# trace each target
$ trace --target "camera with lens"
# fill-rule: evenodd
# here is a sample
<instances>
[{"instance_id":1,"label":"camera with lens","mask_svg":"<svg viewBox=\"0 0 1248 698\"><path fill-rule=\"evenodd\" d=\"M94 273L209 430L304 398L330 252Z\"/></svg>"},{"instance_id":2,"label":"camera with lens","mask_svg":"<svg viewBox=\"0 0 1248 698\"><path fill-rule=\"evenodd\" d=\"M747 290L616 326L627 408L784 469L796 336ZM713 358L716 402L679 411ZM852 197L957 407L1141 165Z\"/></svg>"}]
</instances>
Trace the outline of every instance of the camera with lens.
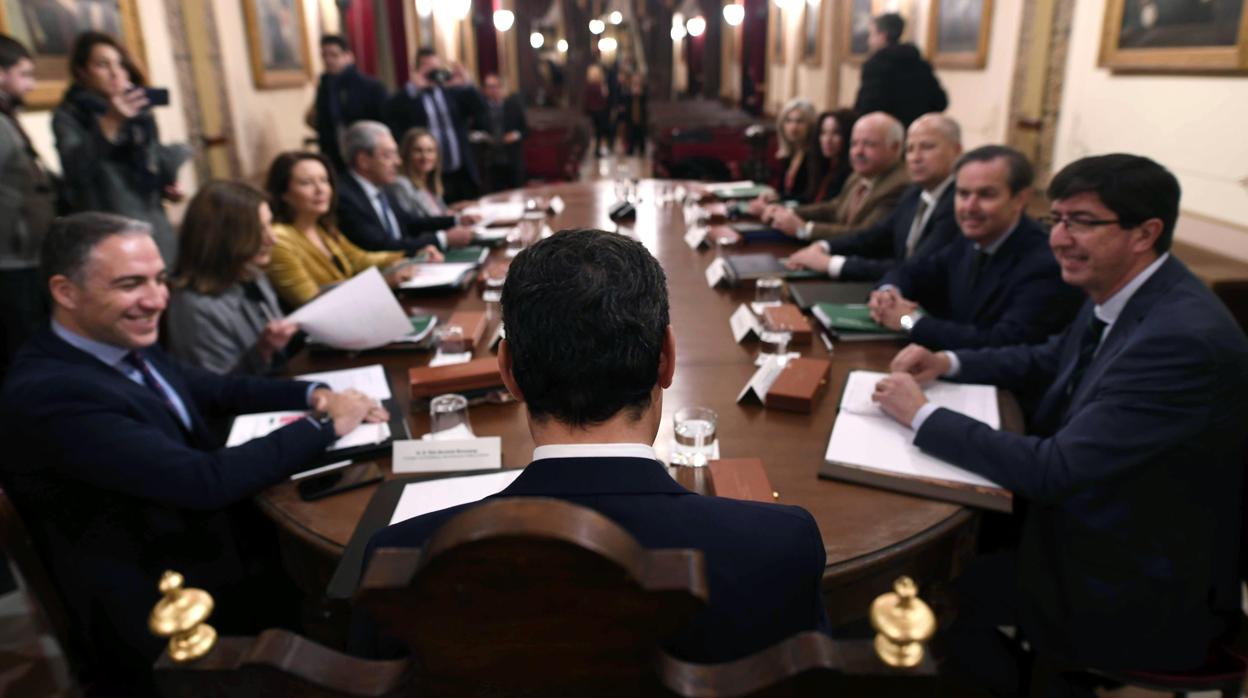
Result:
<instances>
[{"instance_id":1,"label":"camera with lens","mask_svg":"<svg viewBox=\"0 0 1248 698\"><path fill-rule=\"evenodd\" d=\"M451 78L451 73L448 69L440 68L431 71L427 74L427 78L431 81L439 85L445 85Z\"/></svg>"}]
</instances>

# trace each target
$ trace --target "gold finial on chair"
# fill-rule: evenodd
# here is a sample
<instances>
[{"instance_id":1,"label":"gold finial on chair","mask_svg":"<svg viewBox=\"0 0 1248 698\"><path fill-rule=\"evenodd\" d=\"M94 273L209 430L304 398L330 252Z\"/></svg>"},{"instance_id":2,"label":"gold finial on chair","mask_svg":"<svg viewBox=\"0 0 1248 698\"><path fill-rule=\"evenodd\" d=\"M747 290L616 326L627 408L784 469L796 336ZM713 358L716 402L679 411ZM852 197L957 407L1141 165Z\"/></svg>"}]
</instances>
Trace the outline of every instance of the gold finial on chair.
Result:
<instances>
[{"instance_id":1,"label":"gold finial on chair","mask_svg":"<svg viewBox=\"0 0 1248 698\"><path fill-rule=\"evenodd\" d=\"M158 637L169 638L168 653L172 660L179 663L194 661L204 656L214 647L217 637L216 630L204 622L212 613L214 606L212 596L200 589L183 589L184 577L175 571L165 571L161 578L159 588L163 596L153 609L149 617L149 630Z\"/></svg>"},{"instance_id":2,"label":"gold finial on chair","mask_svg":"<svg viewBox=\"0 0 1248 698\"><path fill-rule=\"evenodd\" d=\"M894 591L877 597L872 605L870 614L872 625L877 631L874 643L875 650L880 659L890 666L907 668L917 666L922 660L924 653L924 643L935 633L936 623L934 614L925 602L917 596L917 584L907 576L901 576L894 582Z\"/></svg>"}]
</instances>

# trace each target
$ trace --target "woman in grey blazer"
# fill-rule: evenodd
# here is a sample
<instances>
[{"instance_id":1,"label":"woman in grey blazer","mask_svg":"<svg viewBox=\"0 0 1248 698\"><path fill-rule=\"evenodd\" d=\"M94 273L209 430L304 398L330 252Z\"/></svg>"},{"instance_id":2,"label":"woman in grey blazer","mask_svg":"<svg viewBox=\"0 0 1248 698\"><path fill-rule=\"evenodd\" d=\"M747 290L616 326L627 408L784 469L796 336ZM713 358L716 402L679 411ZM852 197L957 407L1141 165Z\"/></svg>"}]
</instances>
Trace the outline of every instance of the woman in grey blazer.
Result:
<instances>
[{"instance_id":1,"label":"woman in grey blazer","mask_svg":"<svg viewBox=\"0 0 1248 698\"><path fill-rule=\"evenodd\" d=\"M298 326L282 320L276 295L263 271L276 238L271 228L272 214L263 192L240 182L213 181L204 186L190 203L182 228L180 248L167 320L170 351L185 362L219 373L267 374L280 370L294 347L291 342Z\"/></svg>"}]
</instances>

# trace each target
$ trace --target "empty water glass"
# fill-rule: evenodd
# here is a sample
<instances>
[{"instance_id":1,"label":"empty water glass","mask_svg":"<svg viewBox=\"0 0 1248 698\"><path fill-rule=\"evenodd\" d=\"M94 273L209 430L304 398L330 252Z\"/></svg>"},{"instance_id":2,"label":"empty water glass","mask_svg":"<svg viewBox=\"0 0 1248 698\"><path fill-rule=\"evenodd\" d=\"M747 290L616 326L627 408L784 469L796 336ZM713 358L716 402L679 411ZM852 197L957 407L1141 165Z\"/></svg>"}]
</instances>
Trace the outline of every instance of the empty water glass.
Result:
<instances>
[{"instance_id":1,"label":"empty water glass","mask_svg":"<svg viewBox=\"0 0 1248 698\"><path fill-rule=\"evenodd\" d=\"M765 330L760 334L758 362L759 366L769 358L775 356L782 364L787 357L787 350L791 337L791 332L771 331Z\"/></svg>"},{"instance_id":2,"label":"empty water glass","mask_svg":"<svg viewBox=\"0 0 1248 698\"><path fill-rule=\"evenodd\" d=\"M781 278L777 277L765 277L757 280L755 291L755 303L759 305L769 306L780 305L783 301L783 282Z\"/></svg>"},{"instance_id":3,"label":"empty water glass","mask_svg":"<svg viewBox=\"0 0 1248 698\"><path fill-rule=\"evenodd\" d=\"M430 434L435 438L451 438L462 435L470 438L472 434L468 413L468 400L461 394L444 394L432 398L430 402Z\"/></svg>"},{"instance_id":4,"label":"empty water glass","mask_svg":"<svg viewBox=\"0 0 1248 698\"><path fill-rule=\"evenodd\" d=\"M709 408L701 407L687 407L677 411L674 416L675 441L672 453L672 464L694 467L705 467L712 456L716 439L717 421L717 413Z\"/></svg>"},{"instance_id":5,"label":"empty water glass","mask_svg":"<svg viewBox=\"0 0 1248 698\"><path fill-rule=\"evenodd\" d=\"M458 325L444 325L434 329L435 342L438 350L441 354L459 354L467 351L467 345L462 327Z\"/></svg>"}]
</instances>

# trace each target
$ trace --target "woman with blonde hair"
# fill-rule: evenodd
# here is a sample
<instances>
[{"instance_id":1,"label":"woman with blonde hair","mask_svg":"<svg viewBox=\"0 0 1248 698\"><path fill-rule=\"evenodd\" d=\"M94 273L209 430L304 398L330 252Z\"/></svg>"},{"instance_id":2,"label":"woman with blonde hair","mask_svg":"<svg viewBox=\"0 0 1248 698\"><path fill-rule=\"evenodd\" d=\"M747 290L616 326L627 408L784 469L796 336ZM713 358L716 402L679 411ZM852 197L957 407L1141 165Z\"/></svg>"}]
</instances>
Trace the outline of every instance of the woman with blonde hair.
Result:
<instances>
[{"instance_id":1,"label":"woman with blonde hair","mask_svg":"<svg viewBox=\"0 0 1248 698\"><path fill-rule=\"evenodd\" d=\"M773 182L776 195L764 194L751 201L746 210L752 215L759 216L768 203L779 200L809 203L811 171L812 164L809 155L811 135L816 119L816 111L812 103L802 98L795 98L788 101L780 111L777 120L777 146L776 157L779 162L778 175Z\"/></svg>"}]
</instances>

